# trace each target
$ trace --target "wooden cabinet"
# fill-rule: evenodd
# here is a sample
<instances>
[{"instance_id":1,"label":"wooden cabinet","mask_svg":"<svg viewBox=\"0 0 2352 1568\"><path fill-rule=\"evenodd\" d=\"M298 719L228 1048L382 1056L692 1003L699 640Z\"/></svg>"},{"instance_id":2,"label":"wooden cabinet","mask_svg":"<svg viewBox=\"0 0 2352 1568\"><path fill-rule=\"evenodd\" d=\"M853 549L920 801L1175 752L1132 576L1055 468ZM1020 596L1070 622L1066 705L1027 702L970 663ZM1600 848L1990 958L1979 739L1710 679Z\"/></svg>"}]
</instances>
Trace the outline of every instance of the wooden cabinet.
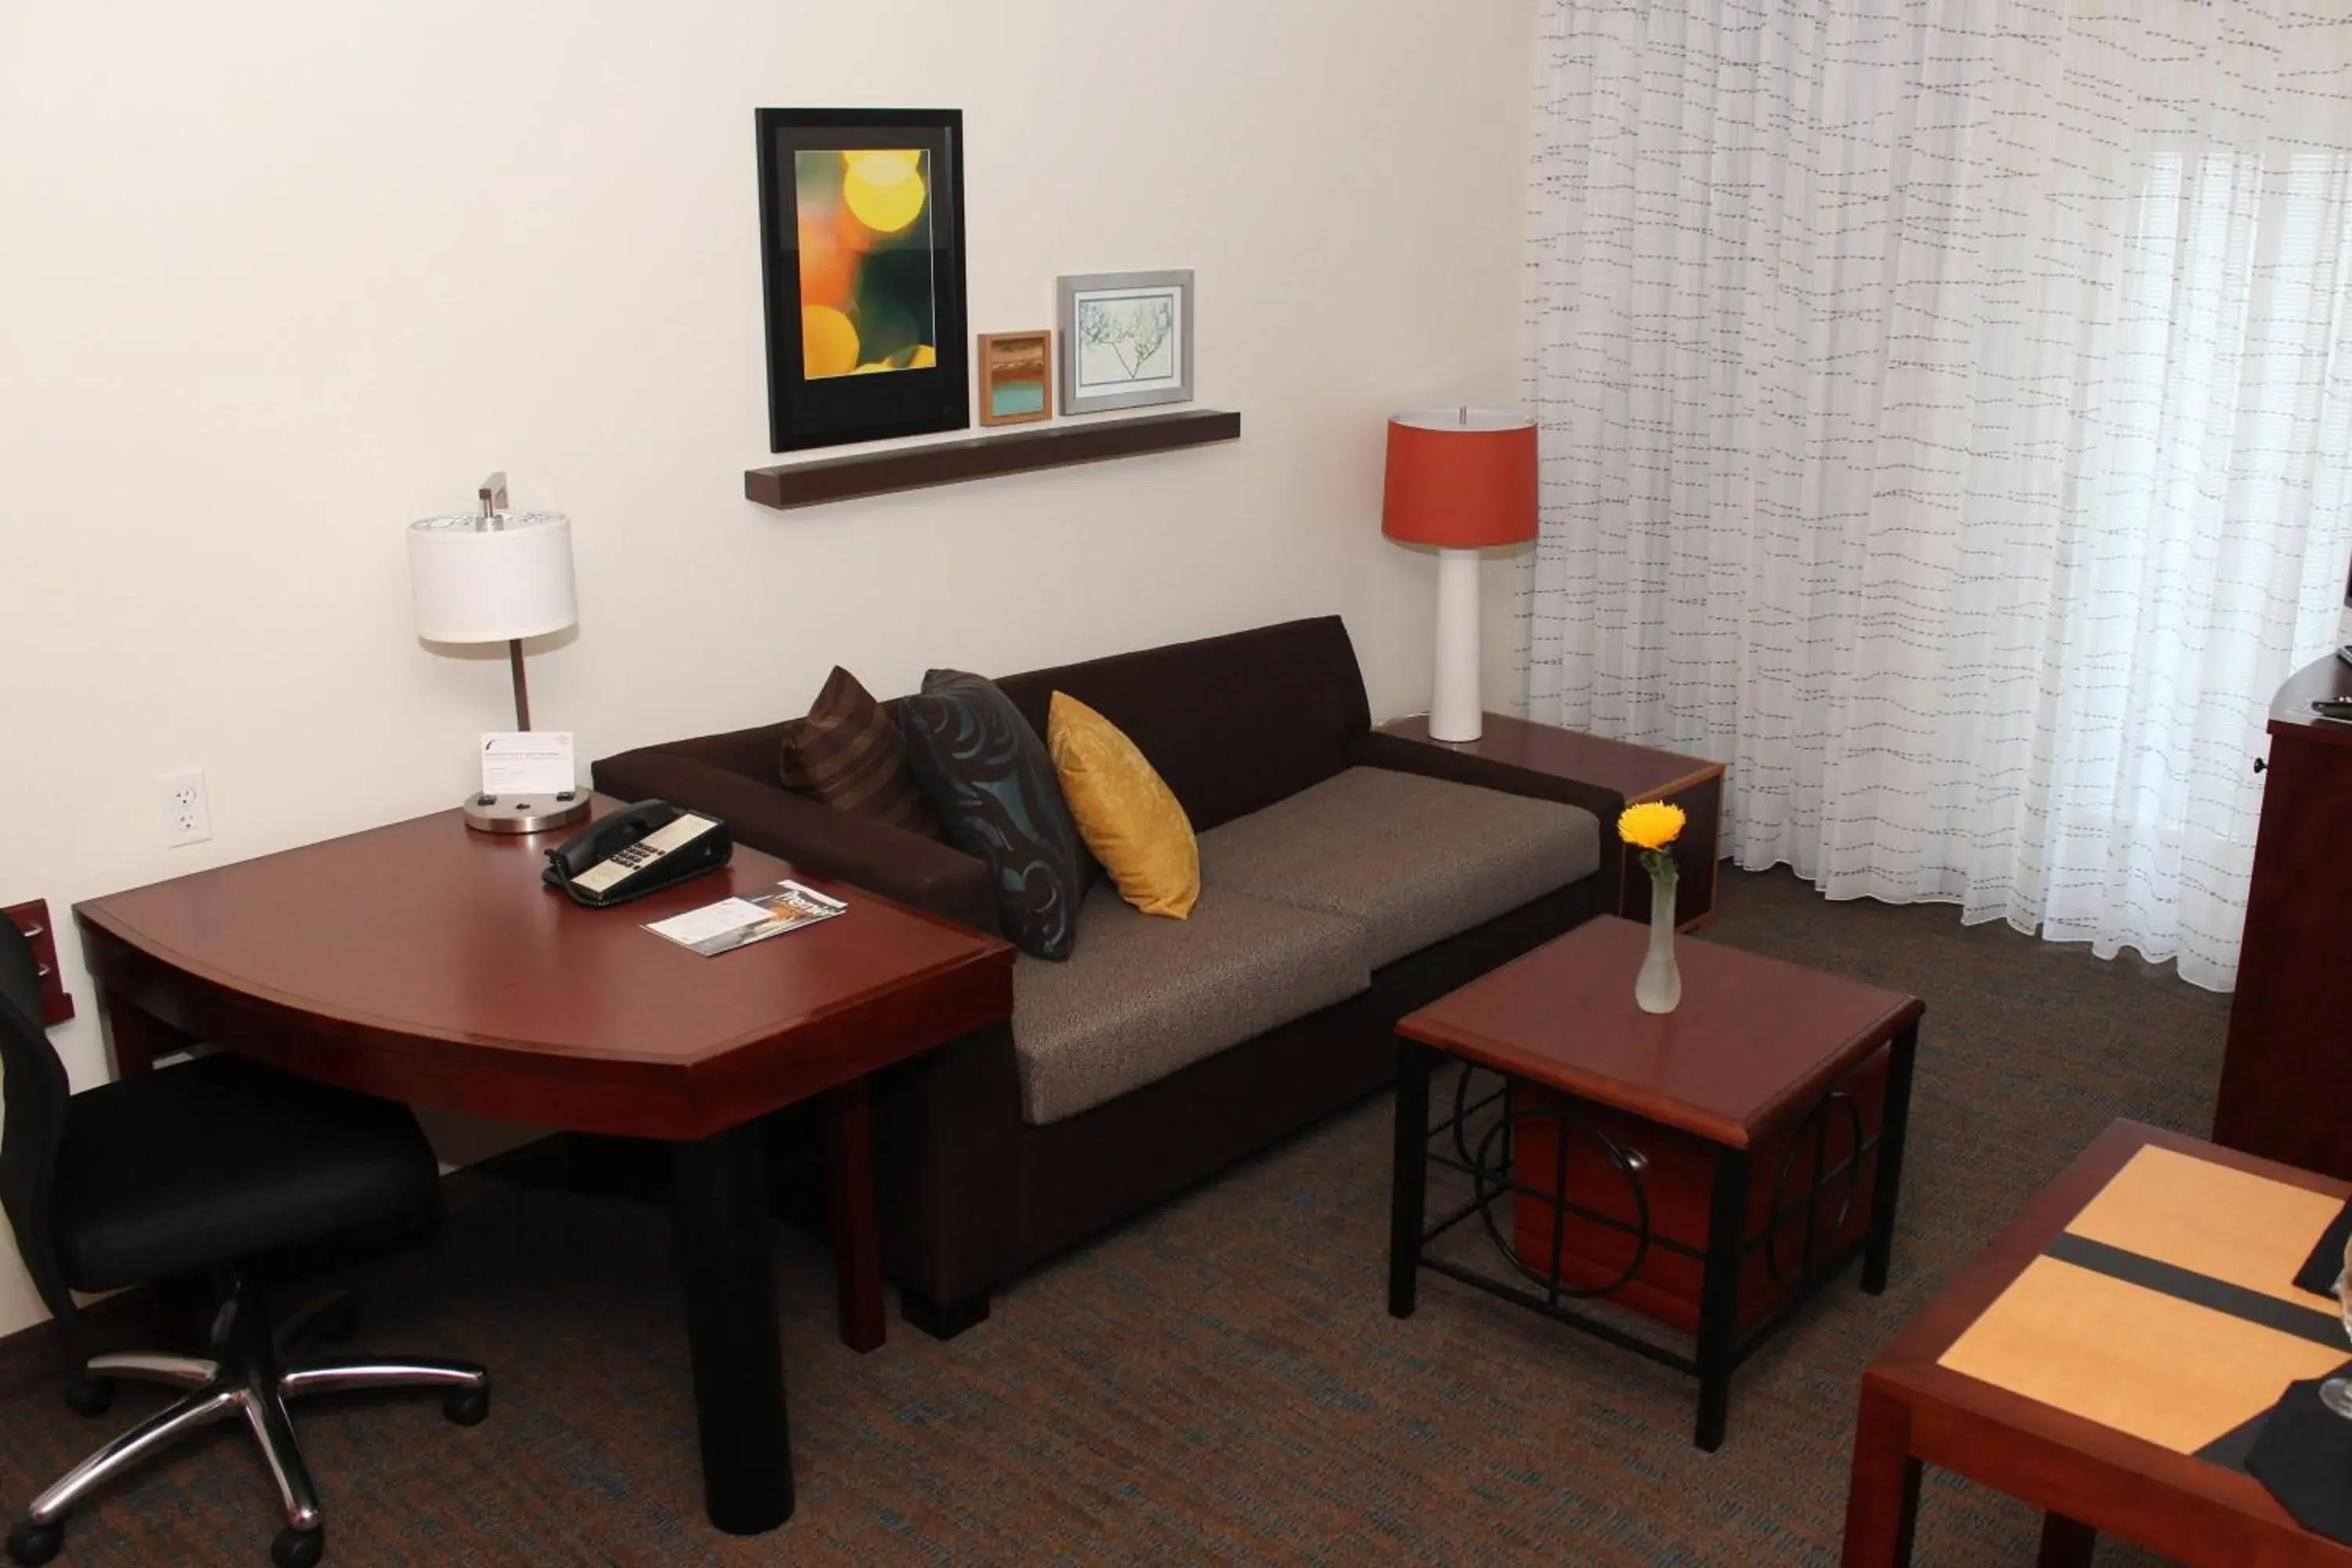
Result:
<instances>
[{"instance_id":1,"label":"wooden cabinet","mask_svg":"<svg viewBox=\"0 0 2352 1568\"><path fill-rule=\"evenodd\" d=\"M2242 945L2213 1134L2216 1142L2267 1158L2340 1178L2352 1178L2352 725L2320 720L2309 709L2314 699L2352 695L2352 668L2333 655L2297 672L2277 694L2268 723L2271 743Z\"/></svg>"}]
</instances>

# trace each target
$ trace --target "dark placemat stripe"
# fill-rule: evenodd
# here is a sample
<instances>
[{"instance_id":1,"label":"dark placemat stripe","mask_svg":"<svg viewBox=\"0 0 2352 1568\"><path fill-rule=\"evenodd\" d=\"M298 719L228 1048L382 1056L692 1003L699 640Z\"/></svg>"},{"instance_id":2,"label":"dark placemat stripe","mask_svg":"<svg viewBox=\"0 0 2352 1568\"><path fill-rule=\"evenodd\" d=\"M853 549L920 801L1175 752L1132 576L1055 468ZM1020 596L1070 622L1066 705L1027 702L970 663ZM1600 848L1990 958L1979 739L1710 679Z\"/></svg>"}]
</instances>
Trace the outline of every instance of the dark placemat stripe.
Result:
<instances>
[{"instance_id":1,"label":"dark placemat stripe","mask_svg":"<svg viewBox=\"0 0 2352 1568\"><path fill-rule=\"evenodd\" d=\"M2046 1256L2314 1343L2342 1349L2347 1343L2346 1330L2339 1321L2321 1317L2307 1309L2236 1285L2070 1233L2063 1233L2044 1250Z\"/></svg>"}]
</instances>

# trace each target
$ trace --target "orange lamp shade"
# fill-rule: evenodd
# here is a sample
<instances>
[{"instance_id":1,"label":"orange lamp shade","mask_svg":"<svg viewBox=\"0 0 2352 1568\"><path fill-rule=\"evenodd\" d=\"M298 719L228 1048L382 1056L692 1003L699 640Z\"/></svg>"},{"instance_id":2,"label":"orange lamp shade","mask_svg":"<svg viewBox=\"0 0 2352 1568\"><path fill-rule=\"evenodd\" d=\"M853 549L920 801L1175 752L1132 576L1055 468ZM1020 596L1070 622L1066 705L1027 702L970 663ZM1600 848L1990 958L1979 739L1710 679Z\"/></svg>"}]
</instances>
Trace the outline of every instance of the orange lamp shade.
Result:
<instances>
[{"instance_id":1,"label":"orange lamp shade","mask_svg":"<svg viewBox=\"0 0 2352 1568\"><path fill-rule=\"evenodd\" d=\"M1382 531L1391 539L1446 548L1477 548L1531 542L1538 533L1538 433L1533 422L1517 412L1450 408L1399 414L1389 419Z\"/></svg>"}]
</instances>

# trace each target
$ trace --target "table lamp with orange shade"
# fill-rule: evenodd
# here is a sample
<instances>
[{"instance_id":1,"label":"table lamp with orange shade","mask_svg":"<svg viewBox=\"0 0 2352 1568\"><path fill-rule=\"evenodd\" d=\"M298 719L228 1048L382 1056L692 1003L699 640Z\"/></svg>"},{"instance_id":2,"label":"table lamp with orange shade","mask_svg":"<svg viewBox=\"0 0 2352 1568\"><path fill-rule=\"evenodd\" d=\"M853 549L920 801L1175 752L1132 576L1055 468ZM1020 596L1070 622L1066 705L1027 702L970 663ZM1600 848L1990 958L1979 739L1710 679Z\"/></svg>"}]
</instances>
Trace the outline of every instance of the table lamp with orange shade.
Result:
<instances>
[{"instance_id":1,"label":"table lamp with orange shade","mask_svg":"<svg viewBox=\"0 0 2352 1568\"><path fill-rule=\"evenodd\" d=\"M1479 549L1528 542L1537 538L1538 440L1535 424L1521 413L1465 407L1401 413L1389 420L1382 529L1388 538L1435 547L1439 557L1434 678L1428 731L1433 741L1474 742L1483 734L1483 710L1479 690Z\"/></svg>"}]
</instances>

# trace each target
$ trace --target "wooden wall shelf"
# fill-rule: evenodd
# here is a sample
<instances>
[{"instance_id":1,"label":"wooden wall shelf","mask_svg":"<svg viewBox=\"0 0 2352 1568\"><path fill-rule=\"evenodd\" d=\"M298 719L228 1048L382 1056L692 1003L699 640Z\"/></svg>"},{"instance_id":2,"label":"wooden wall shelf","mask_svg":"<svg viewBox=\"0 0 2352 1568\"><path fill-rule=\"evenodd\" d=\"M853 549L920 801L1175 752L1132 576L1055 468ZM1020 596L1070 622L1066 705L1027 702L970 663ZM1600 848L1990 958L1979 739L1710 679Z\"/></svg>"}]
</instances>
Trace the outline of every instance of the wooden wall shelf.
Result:
<instances>
[{"instance_id":1,"label":"wooden wall shelf","mask_svg":"<svg viewBox=\"0 0 2352 1568\"><path fill-rule=\"evenodd\" d=\"M744 476L746 498L760 504L787 510L890 492L1238 439L1242 416L1231 411L1192 409L1168 414L1043 426L1033 429L751 469Z\"/></svg>"}]
</instances>

